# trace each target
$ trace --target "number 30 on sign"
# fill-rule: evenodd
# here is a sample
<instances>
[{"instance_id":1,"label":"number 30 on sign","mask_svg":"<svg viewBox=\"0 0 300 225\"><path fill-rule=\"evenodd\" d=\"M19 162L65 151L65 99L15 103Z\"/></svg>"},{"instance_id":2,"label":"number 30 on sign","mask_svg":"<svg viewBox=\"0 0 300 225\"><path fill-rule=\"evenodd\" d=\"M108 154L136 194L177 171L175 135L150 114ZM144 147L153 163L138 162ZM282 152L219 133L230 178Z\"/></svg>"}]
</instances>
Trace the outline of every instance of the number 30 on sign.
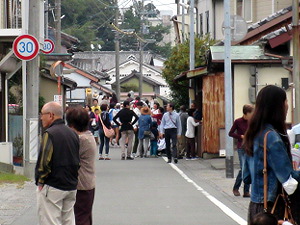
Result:
<instances>
[{"instance_id":1,"label":"number 30 on sign","mask_svg":"<svg viewBox=\"0 0 300 225\"><path fill-rule=\"evenodd\" d=\"M21 35L14 40L13 45L13 49L14 53L19 59L27 61L30 60L34 59L38 54L39 52L39 44L37 40L34 36L30 35Z\"/></svg>"},{"instance_id":2,"label":"number 30 on sign","mask_svg":"<svg viewBox=\"0 0 300 225\"><path fill-rule=\"evenodd\" d=\"M53 52L55 47L54 42L50 39L45 39L44 42L42 51L44 54L48 54Z\"/></svg>"}]
</instances>

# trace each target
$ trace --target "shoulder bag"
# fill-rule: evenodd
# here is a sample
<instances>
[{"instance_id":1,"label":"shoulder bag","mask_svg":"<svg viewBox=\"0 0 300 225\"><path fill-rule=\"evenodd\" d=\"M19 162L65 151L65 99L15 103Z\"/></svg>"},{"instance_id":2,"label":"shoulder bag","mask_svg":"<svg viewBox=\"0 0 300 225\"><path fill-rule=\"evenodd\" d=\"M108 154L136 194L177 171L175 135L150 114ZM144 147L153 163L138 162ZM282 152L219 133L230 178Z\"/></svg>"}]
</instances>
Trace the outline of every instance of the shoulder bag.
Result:
<instances>
[{"instance_id":1,"label":"shoulder bag","mask_svg":"<svg viewBox=\"0 0 300 225\"><path fill-rule=\"evenodd\" d=\"M107 128L103 122L102 119L101 115L99 116L103 129L104 133L107 138L111 138L114 137L115 133L113 129L111 128Z\"/></svg>"},{"instance_id":2,"label":"shoulder bag","mask_svg":"<svg viewBox=\"0 0 300 225\"><path fill-rule=\"evenodd\" d=\"M282 188L282 191L277 197L270 213L273 214L274 214L279 198L283 198L282 199L284 203L284 215L283 220L292 223L293 225L297 225L293 218L290 205L290 201L288 196ZM267 132L264 137L264 167L263 171L264 179L264 212L267 212L268 210L267 202L268 192L268 187L267 168L267 137L270 131L267 131Z\"/></svg>"}]
</instances>

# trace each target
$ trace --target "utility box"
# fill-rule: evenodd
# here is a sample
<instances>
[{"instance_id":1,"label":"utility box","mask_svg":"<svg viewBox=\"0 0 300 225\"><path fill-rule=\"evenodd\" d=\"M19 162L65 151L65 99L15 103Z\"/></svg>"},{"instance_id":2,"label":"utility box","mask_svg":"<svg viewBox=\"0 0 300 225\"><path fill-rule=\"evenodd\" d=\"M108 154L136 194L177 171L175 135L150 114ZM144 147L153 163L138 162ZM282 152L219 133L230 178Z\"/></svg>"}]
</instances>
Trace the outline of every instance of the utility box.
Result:
<instances>
[{"instance_id":1,"label":"utility box","mask_svg":"<svg viewBox=\"0 0 300 225\"><path fill-rule=\"evenodd\" d=\"M13 163L13 147L12 142L0 142L0 162L12 165Z\"/></svg>"}]
</instances>

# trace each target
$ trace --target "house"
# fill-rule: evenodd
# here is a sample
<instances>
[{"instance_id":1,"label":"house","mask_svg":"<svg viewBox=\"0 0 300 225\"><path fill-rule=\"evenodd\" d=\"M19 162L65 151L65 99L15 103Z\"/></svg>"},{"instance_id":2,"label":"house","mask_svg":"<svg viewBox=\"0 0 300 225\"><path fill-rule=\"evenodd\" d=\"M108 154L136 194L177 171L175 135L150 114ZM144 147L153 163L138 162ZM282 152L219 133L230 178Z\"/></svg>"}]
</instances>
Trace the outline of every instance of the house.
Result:
<instances>
[{"instance_id":1,"label":"house","mask_svg":"<svg viewBox=\"0 0 300 225\"><path fill-rule=\"evenodd\" d=\"M114 91L107 87L99 83L100 79L99 76L95 76L94 74L87 72L69 63L64 63L64 69L71 71L68 73L66 73L62 76L64 77L74 81L78 84L76 89L68 89L66 96L66 103L69 104L80 104L84 105L89 103L91 105L92 95L89 99L89 97L88 93L102 93L107 95L111 95L115 92Z\"/></svg>"},{"instance_id":2,"label":"house","mask_svg":"<svg viewBox=\"0 0 300 225\"><path fill-rule=\"evenodd\" d=\"M288 101L293 103L293 88L288 84L292 83L292 73L291 40L290 34L292 32L290 24L291 20L291 7L287 7L249 26L248 33L245 38L235 45L231 47L232 73L233 93L233 114L234 120L242 115L242 106L249 103L254 104L256 96L260 89L269 84L273 84L282 87L287 91ZM198 143L202 143L198 147L198 152L201 157L204 153L213 154L218 154L221 145L224 141L225 116L224 63L224 46L211 46L207 65L201 68L197 68L191 71L187 71L176 77L175 80L186 79L193 79L195 84L195 97L198 108L202 110L203 118L203 122L201 130L201 135L198 139ZM287 123L292 125L293 105L287 116Z\"/></svg>"},{"instance_id":3,"label":"house","mask_svg":"<svg viewBox=\"0 0 300 225\"><path fill-rule=\"evenodd\" d=\"M222 26L224 19L224 1L216 0L197 0L195 4L195 18L196 28L195 30L197 34L201 35L210 33L211 37L217 40L223 40ZM275 1L271 0L230 0L231 10L230 15L238 15L244 18L244 19L248 25L255 23L280 10L292 5L292 0L279 0ZM188 35L189 29L189 18L190 17L186 16L184 21L185 25L185 35ZM182 30L182 13L178 15L179 30ZM176 11L182 12L182 6L178 5L179 9Z\"/></svg>"},{"instance_id":4,"label":"house","mask_svg":"<svg viewBox=\"0 0 300 225\"><path fill-rule=\"evenodd\" d=\"M100 72L104 72L109 75L111 81L106 81L106 84L110 84L114 83L116 79L115 64L115 52L103 52L81 52L75 53L73 57L72 64L79 68L89 72L96 71ZM161 74L161 69L163 65L163 59L159 58L155 58L151 53L147 52L143 52L143 66L142 64L143 76L144 78L148 77L157 81L160 82L160 88L158 92L159 95L167 97L169 93L169 89L168 85L164 79ZM121 51L120 54L120 64L119 62L120 79L129 75L130 75L133 70L139 71L140 66L139 57L140 52L126 51ZM135 84L138 85L138 83Z\"/></svg>"},{"instance_id":5,"label":"house","mask_svg":"<svg viewBox=\"0 0 300 225\"><path fill-rule=\"evenodd\" d=\"M130 74L120 79L120 83L121 91L120 96L121 100L125 100L128 96L127 95L129 91L134 90L132 91L137 91L139 86L135 85L139 83L139 80L140 74L138 71L134 70ZM160 96L159 91L161 83L156 80L149 77L144 77L143 82L143 94L142 98L146 98L150 100L151 97L155 95L156 96ZM112 87L115 88L117 82L113 82L115 83L112 83ZM136 92L135 96L139 95Z\"/></svg>"}]
</instances>

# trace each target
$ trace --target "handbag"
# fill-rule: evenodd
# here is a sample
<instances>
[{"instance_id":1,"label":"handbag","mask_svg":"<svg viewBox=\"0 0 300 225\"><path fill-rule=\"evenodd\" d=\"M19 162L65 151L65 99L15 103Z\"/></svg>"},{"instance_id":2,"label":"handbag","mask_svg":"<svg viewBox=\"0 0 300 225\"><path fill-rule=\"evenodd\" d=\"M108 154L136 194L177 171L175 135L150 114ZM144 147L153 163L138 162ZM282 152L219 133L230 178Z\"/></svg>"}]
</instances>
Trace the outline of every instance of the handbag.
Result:
<instances>
[{"instance_id":1,"label":"handbag","mask_svg":"<svg viewBox=\"0 0 300 225\"><path fill-rule=\"evenodd\" d=\"M293 218L290 205L291 205L288 195L284 192L283 188L282 187L282 192L279 194L278 195L272 208L270 213L273 214L274 214L279 198L282 198L284 203L284 215L283 220L292 223L293 225L297 225L297 224ZM270 131L269 131L265 134L264 139L264 167L263 171L264 179L264 212L266 212L268 211L267 200L268 183L267 176L267 135L268 135Z\"/></svg>"},{"instance_id":2,"label":"handbag","mask_svg":"<svg viewBox=\"0 0 300 225\"><path fill-rule=\"evenodd\" d=\"M144 134L145 137L149 137L150 138L152 132L150 130L146 130L145 129Z\"/></svg>"},{"instance_id":3,"label":"handbag","mask_svg":"<svg viewBox=\"0 0 300 225\"><path fill-rule=\"evenodd\" d=\"M99 117L103 128L104 134L107 138L110 138L114 137L115 133L113 129L111 128L107 128L104 124L102 120L101 115Z\"/></svg>"}]
</instances>

